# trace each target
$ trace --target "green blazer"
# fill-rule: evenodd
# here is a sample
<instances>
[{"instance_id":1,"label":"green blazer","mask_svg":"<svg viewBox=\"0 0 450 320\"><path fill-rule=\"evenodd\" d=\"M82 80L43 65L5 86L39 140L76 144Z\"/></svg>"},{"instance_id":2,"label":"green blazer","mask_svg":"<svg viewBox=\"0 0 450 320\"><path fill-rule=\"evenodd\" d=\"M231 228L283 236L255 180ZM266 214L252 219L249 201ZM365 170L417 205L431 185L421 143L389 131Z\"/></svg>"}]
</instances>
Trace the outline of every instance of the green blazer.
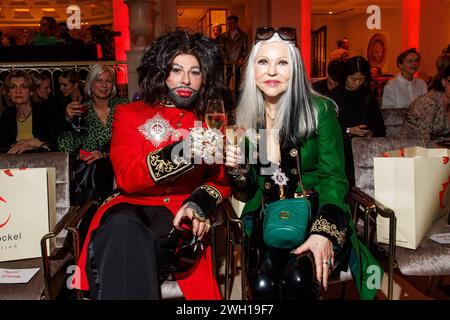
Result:
<instances>
[{"instance_id":1,"label":"green blazer","mask_svg":"<svg viewBox=\"0 0 450 320\"><path fill-rule=\"evenodd\" d=\"M342 133L337 117L336 111L332 100L321 96L313 95L312 99L318 115L318 125L316 134L303 142L299 142L302 178L305 189L313 189L318 192L319 200L319 210L311 229L321 232L312 232L326 236L335 245L342 245L342 241L350 241L352 245L349 266L361 299L374 299L377 289L372 286L371 278L375 265L381 276L383 272L378 263L363 244L357 239L349 208L345 202L345 198L349 187L345 172L345 163ZM241 218L246 222L246 215L260 213L262 199L270 188L270 177L263 177L259 175L259 165L252 165L250 169L249 184L247 189L252 190L251 195L245 205ZM290 181L299 181L295 177L296 161L292 161L292 149L288 147L281 150L281 170L286 173ZM246 233L250 236L252 226L246 223ZM321 210L324 206L328 208L336 206L338 210Z\"/></svg>"}]
</instances>

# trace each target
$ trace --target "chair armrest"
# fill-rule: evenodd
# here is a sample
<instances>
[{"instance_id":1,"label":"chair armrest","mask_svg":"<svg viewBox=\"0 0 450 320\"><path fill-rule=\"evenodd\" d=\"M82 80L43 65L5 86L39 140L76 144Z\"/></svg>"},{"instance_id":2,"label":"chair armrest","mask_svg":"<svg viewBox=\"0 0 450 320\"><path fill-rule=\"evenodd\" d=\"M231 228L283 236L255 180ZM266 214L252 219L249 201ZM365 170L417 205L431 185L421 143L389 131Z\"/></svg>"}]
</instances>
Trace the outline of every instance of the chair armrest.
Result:
<instances>
[{"instance_id":1,"label":"chair armrest","mask_svg":"<svg viewBox=\"0 0 450 320\"><path fill-rule=\"evenodd\" d=\"M64 227L72 236L72 245L75 261L77 261L79 257L80 250L79 239L78 225L81 220L92 206L96 206L99 207L100 203L97 201L92 200L85 203L77 210L75 212L67 221Z\"/></svg>"},{"instance_id":2,"label":"chair armrest","mask_svg":"<svg viewBox=\"0 0 450 320\"><path fill-rule=\"evenodd\" d=\"M391 209L383 205L357 187L352 187L347 194L347 199L349 202L353 202L362 207L362 211L364 212L364 242L368 246L370 237L369 235L370 231L369 226L371 215L377 216L378 215L389 219L389 275L388 294L388 298L392 300L393 292L393 273L395 257L396 231L396 219L395 212Z\"/></svg>"},{"instance_id":3,"label":"chair armrest","mask_svg":"<svg viewBox=\"0 0 450 320\"><path fill-rule=\"evenodd\" d=\"M55 298L52 293L50 289L51 273L50 262L50 258L48 252L47 240L55 237L64 229L65 229L73 234L73 231L77 232L75 227L89 207L96 202L92 201L79 208L75 208L71 210L57 223L53 229L42 237L40 242L41 248L41 254L44 278L44 294L47 299L51 299ZM75 243L75 241L78 245L78 238L79 237L75 236L73 247L73 253L75 261L78 259L79 250Z\"/></svg>"}]
</instances>

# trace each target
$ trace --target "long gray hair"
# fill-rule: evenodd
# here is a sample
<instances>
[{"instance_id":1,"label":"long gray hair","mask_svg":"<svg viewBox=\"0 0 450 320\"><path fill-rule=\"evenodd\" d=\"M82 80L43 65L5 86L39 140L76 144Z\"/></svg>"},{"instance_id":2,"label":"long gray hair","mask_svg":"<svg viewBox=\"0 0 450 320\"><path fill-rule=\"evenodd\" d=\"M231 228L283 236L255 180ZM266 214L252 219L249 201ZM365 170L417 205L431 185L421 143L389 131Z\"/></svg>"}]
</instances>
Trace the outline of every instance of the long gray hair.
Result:
<instances>
[{"instance_id":1,"label":"long gray hair","mask_svg":"<svg viewBox=\"0 0 450 320\"><path fill-rule=\"evenodd\" d=\"M283 40L275 33L272 38L268 40L258 42L253 48L248 58L246 71L241 90L241 97L238 104L237 111L237 121L239 126L245 129L261 129L265 128L265 103L263 94L256 85L255 72L255 60L262 43L281 42L288 46L289 57L290 77L287 90L282 95L279 100L275 126L279 129L279 141L281 145L297 145L300 141L305 139L316 133L317 127L317 112L313 105L311 95L311 90L308 82L306 78L305 68L299 51L293 42Z\"/></svg>"}]
</instances>

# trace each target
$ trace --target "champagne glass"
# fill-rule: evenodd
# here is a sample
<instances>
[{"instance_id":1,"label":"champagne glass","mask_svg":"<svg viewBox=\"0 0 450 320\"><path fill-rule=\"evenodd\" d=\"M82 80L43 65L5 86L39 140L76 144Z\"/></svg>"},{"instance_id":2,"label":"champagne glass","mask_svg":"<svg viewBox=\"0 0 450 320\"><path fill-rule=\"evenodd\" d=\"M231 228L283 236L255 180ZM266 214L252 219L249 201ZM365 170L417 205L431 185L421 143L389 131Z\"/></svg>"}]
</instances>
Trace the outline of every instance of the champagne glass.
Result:
<instances>
[{"instance_id":1,"label":"champagne glass","mask_svg":"<svg viewBox=\"0 0 450 320\"><path fill-rule=\"evenodd\" d=\"M226 128L225 132L226 140L226 145L230 144L236 146L240 146L242 141L244 137L244 130L238 127L236 123L236 115L233 111L226 114ZM246 172L245 164L239 164L239 166L235 168L228 168L228 173L231 175L238 175L242 174ZM241 148L242 150L242 145Z\"/></svg>"},{"instance_id":2,"label":"champagne glass","mask_svg":"<svg viewBox=\"0 0 450 320\"><path fill-rule=\"evenodd\" d=\"M87 110L86 98L83 95L72 99L74 100L72 101L76 101L80 103L80 109L79 109L82 113L79 115L73 117L72 125L75 131L79 133L86 128L82 126L82 121L86 114Z\"/></svg>"},{"instance_id":3,"label":"champagne glass","mask_svg":"<svg viewBox=\"0 0 450 320\"><path fill-rule=\"evenodd\" d=\"M216 129L222 131L226 124L226 119L223 100L221 99L210 99L208 101L205 113L205 120L206 124L209 129Z\"/></svg>"}]
</instances>

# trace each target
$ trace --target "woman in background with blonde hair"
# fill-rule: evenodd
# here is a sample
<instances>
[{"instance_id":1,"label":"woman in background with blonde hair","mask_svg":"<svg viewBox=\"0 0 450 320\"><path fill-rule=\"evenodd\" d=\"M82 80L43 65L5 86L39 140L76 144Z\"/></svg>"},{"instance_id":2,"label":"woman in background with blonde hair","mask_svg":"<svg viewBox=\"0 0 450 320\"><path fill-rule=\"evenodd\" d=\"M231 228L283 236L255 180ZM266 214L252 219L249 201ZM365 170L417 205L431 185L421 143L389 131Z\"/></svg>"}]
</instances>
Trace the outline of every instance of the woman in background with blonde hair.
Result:
<instances>
[{"instance_id":1,"label":"woman in background with blonde hair","mask_svg":"<svg viewBox=\"0 0 450 320\"><path fill-rule=\"evenodd\" d=\"M109 146L111 137L113 116L117 105L128 103L128 99L116 97L115 75L113 70L107 65L98 63L92 66L86 78L85 89L86 101L72 101L66 108L65 117L68 124L66 130L58 139L59 150L70 153L71 157L77 161L76 172L79 178L79 183L86 183L87 180L94 181L94 186L79 186L80 193L77 197L74 190L73 200L81 203L90 197L105 197L112 189L113 173L109 155ZM88 179L91 175L95 175L93 179ZM75 180L74 188L78 187Z\"/></svg>"},{"instance_id":2,"label":"woman in background with blonde hair","mask_svg":"<svg viewBox=\"0 0 450 320\"><path fill-rule=\"evenodd\" d=\"M11 72L5 79L2 94L5 99L5 106L0 118L0 148L5 152L12 154L19 154L25 152L35 152L50 151L56 147L55 142L54 121L52 121L52 116L47 113L45 108L38 106L36 102L36 94L33 82L29 74L21 70Z\"/></svg>"}]
</instances>

